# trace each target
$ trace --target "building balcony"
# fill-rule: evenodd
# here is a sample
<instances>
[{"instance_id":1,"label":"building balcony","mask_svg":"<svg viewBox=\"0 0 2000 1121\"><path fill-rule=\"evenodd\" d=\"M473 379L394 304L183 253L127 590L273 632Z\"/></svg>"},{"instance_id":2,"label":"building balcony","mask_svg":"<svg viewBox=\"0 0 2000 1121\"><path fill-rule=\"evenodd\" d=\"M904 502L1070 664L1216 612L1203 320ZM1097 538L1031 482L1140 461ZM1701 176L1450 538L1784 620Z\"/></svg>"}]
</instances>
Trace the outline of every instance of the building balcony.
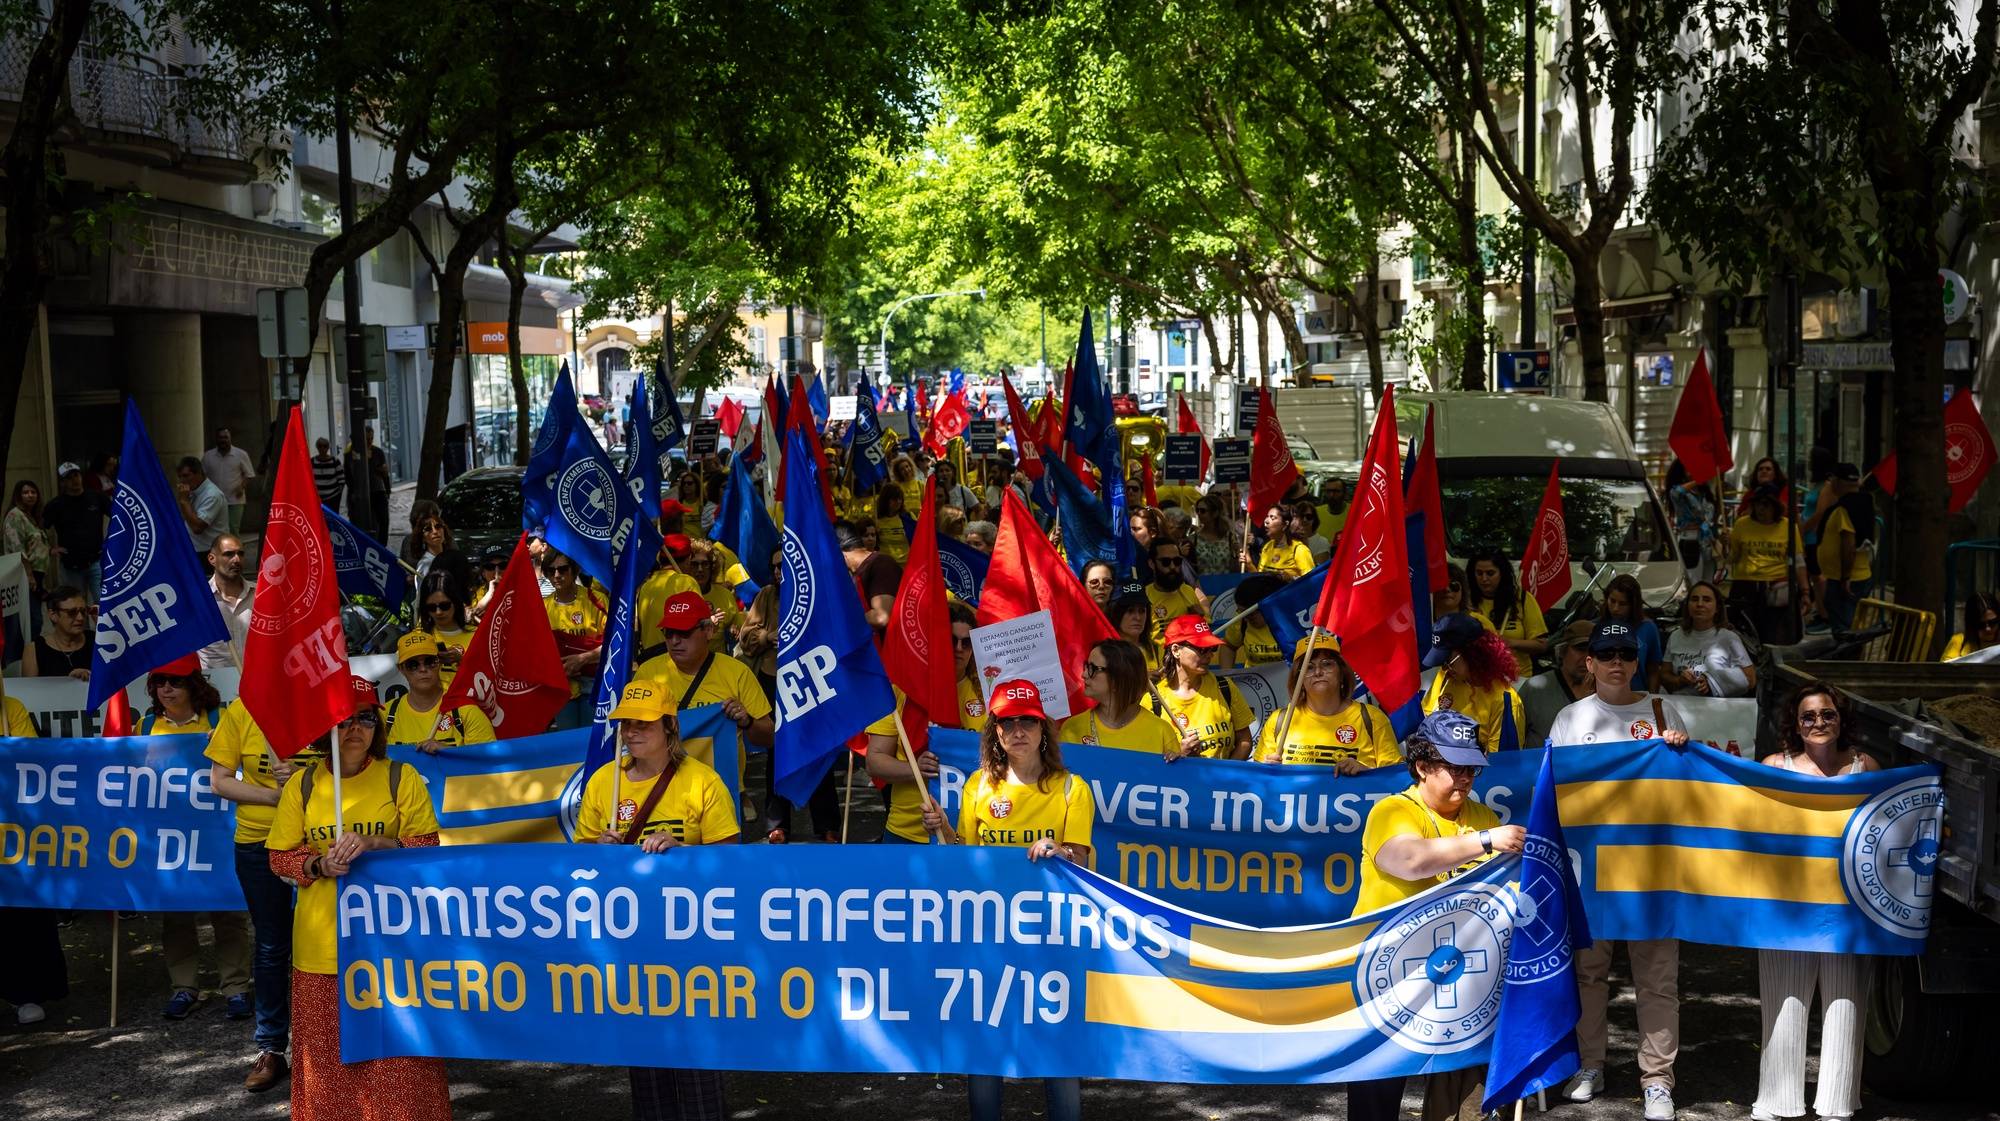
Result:
<instances>
[{"instance_id":1,"label":"building balcony","mask_svg":"<svg viewBox=\"0 0 2000 1121\"><path fill-rule=\"evenodd\" d=\"M255 179L257 169L240 126L233 123L210 123L191 117L178 109L182 78L169 73L158 60L135 54L106 55L85 43L69 66L70 101L80 133L69 141L79 149L110 158L173 171L196 178L223 183L244 183ZM32 32L0 40L0 116L11 116L18 110L37 37Z\"/></svg>"}]
</instances>

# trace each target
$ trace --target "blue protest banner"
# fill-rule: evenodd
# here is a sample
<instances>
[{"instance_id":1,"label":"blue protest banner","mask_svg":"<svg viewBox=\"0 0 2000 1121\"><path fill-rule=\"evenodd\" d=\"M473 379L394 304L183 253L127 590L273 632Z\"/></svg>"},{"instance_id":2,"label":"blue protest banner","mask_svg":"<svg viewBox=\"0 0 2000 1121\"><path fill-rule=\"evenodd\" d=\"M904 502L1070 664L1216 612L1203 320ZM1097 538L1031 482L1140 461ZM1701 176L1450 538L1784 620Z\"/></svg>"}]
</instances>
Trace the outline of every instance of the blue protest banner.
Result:
<instances>
[{"instance_id":1,"label":"blue protest banner","mask_svg":"<svg viewBox=\"0 0 2000 1121\"><path fill-rule=\"evenodd\" d=\"M87 705L95 709L133 680L156 667L230 638L177 503L141 419L136 402L128 397L119 473L103 544L101 587Z\"/></svg>"},{"instance_id":2,"label":"blue protest banner","mask_svg":"<svg viewBox=\"0 0 2000 1121\"><path fill-rule=\"evenodd\" d=\"M777 530L757 493L744 457L732 457L729 479L709 533L712 539L728 547L739 559L751 582L760 587L772 583L773 575L769 560L778 547L779 539Z\"/></svg>"},{"instance_id":3,"label":"blue protest banner","mask_svg":"<svg viewBox=\"0 0 2000 1121\"><path fill-rule=\"evenodd\" d=\"M657 449L663 453L680 445L686 438L687 426L678 401L678 391L666 374L663 360L656 362L654 376L662 394L663 407L652 421L653 440Z\"/></svg>"},{"instance_id":4,"label":"blue protest banner","mask_svg":"<svg viewBox=\"0 0 2000 1121\"><path fill-rule=\"evenodd\" d=\"M946 585L951 592L967 604L976 606L990 566L990 556L959 540L940 534L937 538L940 566Z\"/></svg>"},{"instance_id":5,"label":"blue protest banner","mask_svg":"<svg viewBox=\"0 0 2000 1121\"><path fill-rule=\"evenodd\" d=\"M408 579L400 559L391 551L348 521L330 507L321 504L334 557L338 587L347 595L375 597L393 606L401 606L408 591Z\"/></svg>"},{"instance_id":6,"label":"blue protest banner","mask_svg":"<svg viewBox=\"0 0 2000 1121\"><path fill-rule=\"evenodd\" d=\"M883 432L875 401L870 393L864 392L858 395L855 423L848 427L852 435L853 451L848 461L853 472L856 493L871 493L888 475L888 455L882 444Z\"/></svg>"},{"instance_id":7,"label":"blue protest banner","mask_svg":"<svg viewBox=\"0 0 2000 1121\"><path fill-rule=\"evenodd\" d=\"M523 529L545 525L554 507L556 480L564 463L572 429L580 427L580 415L568 364L565 360L559 370L523 476Z\"/></svg>"},{"instance_id":8,"label":"blue protest banner","mask_svg":"<svg viewBox=\"0 0 2000 1121\"><path fill-rule=\"evenodd\" d=\"M235 870L233 804L215 794L210 784L211 764L203 755L206 736L161 736L100 739L0 739L0 898L8 906L117 911L240 911L246 906Z\"/></svg>"},{"instance_id":9,"label":"blue protest banner","mask_svg":"<svg viewBox=\"0 0 2000 1121\"><path fill-rule=\"evenodd\" d=\"M1501 962L1513 923L1515 857L1498 858L1384 913L1286 931L1244 927L1168 906L1059 859L1030 864L1019 847L791 846L780 858L734 844L648 855L627 846L576 844L392 850L368 854L343 881L338 899L342 1058L350 1063L397 1055L781 1071L960 1072L1020 1077L1082 1076L1207 1083L1330 1082L1406 1075L1483 1064L1501 996Z\"/></svg>"},{"instance_id":10,"label":"blue protest banner","mask_svg":"<svg viewBox=\"0 0 2000 1121\"><path fill-rule=\"evenodd\" d=\"M633 546L649 556L657 552L659 537L649 517L640 517L640 508L624 485L589 425L579 423L570 427L562 461L555 471L551 504L543 530L549 545L577 562L581 570L605 585L614 580L617 551ZM524 496L529 477L524 476Z\"/></svg>"},{"instance_id":11,"label":"blue protest banner","mask_svg":"<svg viewBox=\"0 0 2000 1121\"><path fill-rule=\"evenodd\" d=\"M647 522L656 517L661 495L662 478L661 449L654 436L655 428L651 414L651 391L649 379L642 375L634 384L630 406L624 479L637 510Z\"/></svg>"},{"instance_id":12,"label":"blue protest banner","mask_svg":"<svg viewBox=\"0 0 2000 1121\"><path fill-rule=\"evenodd\" d=\"M893 710L896 703L851 578L834 537L824 507L816 501L798 501L788 504L781 545L783 564L775 706L776 723L772 764L772 789L796 803L807 802L846 740ZM788 493L805 496L820 493L812 455L805 442L811 435L795 427L787 433L784 461Z\"/></svg>"}]
</instances>

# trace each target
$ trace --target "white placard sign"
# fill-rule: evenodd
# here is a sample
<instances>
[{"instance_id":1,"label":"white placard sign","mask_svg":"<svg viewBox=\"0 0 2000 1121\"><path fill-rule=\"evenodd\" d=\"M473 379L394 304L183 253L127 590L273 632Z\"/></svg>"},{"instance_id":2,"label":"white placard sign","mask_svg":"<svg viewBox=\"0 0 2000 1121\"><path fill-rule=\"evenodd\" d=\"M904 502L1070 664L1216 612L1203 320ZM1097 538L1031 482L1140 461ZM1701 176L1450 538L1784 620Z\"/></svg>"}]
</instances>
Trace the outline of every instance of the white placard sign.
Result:
<instances>
[{"instance_id":1,"label":"white placard sign","mask_svg":"<svg viewBox=\"0 0 2000 1121\"><path fill-rule=\"evenodd\" d=\"M853 395L831 397L829 404L828 422L843 421L854 421L858 415L858 398Z\"/></svg>"},{"instance_id":2,"label":"white placard sign","mask_svg":"<svg viewBox=\"0 0 2000 1121\"><path fill-rule=\"evenodd\" d=\"M971 636L982 695L990 709L994 685L1004 681L1026 678L1040 690L1046 714L1059 723L1070 715L1066 685L1060 661L1050 613L1045 610L973 629Z\"/></svg>"}]
</instances>

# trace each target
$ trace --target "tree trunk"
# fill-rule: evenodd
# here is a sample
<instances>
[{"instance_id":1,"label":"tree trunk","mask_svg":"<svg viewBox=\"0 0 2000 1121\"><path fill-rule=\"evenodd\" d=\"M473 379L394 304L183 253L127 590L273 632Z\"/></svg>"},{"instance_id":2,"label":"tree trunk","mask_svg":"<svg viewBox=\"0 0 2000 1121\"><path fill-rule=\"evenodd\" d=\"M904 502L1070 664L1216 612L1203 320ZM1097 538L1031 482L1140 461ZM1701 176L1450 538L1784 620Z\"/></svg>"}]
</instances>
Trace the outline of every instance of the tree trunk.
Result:
<instances>
[{"instance_id":1,"label":"tree trunk","mask_svg":"<svg viewBox=\"0 0 2000 1121\"><path fill-rule=\"evenodd\" d=\"M1571 258L1574 281L1573 306L1585 401L1608 402L1607 364L1605 346L1605 322L1602 303L1602 285L1597 270L1597 259L1594 253L1587 262ZM1552 337L1552 345L1558 341Z\"/></svg>"},{"instance_id":2,"label":"tree trunk","mask_svg":"<svg viewBox=\"0 0 2000 1121\"><path fill-rule=\"evenodd\" d=\"M500 258L506 262L509 283L508 332L508 355L511 385L515 408L515 438L514 463L518 466L526 466L531 448L529 393L520 340L521 316L526 284L524 264L512 248L503 246Z\"/></svg>"},{"instance_id":3,"label":"tree trunk","mask_svg":"<svg viewBox=\"0 0 2000 1121\"><path fill-rule=\"evenodd\" d=\"M1270 389L1269 332L1268 317L1262 308L1253 302L1253 311L1256 316L1256 338L1259 369L1258 384L1266 390Z\"/></svg>"},{"instance_id":4,"label":"tree trunk","mask_svg":"<svg viewBox=\"0 0 2000 1121\"><path fill-rule=\"evenodd\" d=\"M443 447L454 383L455 363L457 355L455 325L464 318L464 279L479 249L501 229L512 203L498 196L459 229L438 281L439 341L427 397L416 497L434 499L440 489Z\"/></svg>"},{"instance_id":5,"label":"tree trunk","mask_svg":"<svg viewBox=\"0 0 2000 1121\"><path fill-rule=\"evenodd\" d=\"M1946 617L1943 588L1950 472L1942 412L1945 323L1937 283L1937 250L1930 231L1936 227L1919 221L1919 215L1935 215L1935 206L1910 198L1907 211L1891 200L1908 196L1878 183L1876 196L1884 201L1881 229L1892 241L1886 275L1890 303L1891 345L1897 374L1893 381L1893 437L1899 483L1893 504L1896 545L1892 568L1896 603Z\"/></svg>"},{"instance_id":6,"label":"tree trunk","mask_svg":"<svg viewBox=\"0 0 2000 1121\"><path fill-rule=\"evenodd\" d=\"M1477 207L1478 168L1476 148L1462 140L1458 145L1460 156L1458 172L1461 204L1456 208L1459 253L1466 270L1461 296L1465 321L1465 345L1460 357L1459 387L1467 392L1487 389L1485 348L1486 324L1484 303L1485 261L1479 241L1479 215Z\"/></svg>"},{"instance_id":7,"label":"tree trunk","mask_svg":"<svg viewBox=\"0 0 2000 1121\"><path fill-rule=\"evenodd\" d=\"M64 177L64 160L54 138L56 116L63 106L69 67L86 29L92 0L56 0L47 25L30 58L11 135L0 157L0 170L5 172L6 256L0 271L0 464L7 462L25 368L40 318L40 308L53 267L52 224Z\"/></svg>"}]
</instances>

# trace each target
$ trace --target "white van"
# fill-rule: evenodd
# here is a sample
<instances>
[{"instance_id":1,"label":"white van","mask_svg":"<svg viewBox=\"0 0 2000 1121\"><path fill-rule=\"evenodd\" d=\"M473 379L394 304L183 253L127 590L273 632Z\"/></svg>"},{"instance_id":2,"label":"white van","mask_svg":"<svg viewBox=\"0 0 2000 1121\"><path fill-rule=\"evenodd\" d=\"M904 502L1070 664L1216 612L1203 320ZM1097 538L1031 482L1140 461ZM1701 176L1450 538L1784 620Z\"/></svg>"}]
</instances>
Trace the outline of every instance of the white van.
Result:
<instances>
[{"instance_id":1,"label":"white van","mask_svg":"<svg viewBox=\"0 0 2000 1121\"><path fill-rule=\"evenodd\" d=\"M1595 596L1616 575L1629 573L1637 578L1648 606L1657 609L1678 600L1686 591L1686 572L1678 555L1667 509L1653 489L1622 425L1608 404L1511 393L1397 393L1395 400L1398 429L1405 446L1422 435L1426 410L1434 408L1438 464L1449 554L1459 562L1471 552L1497 547L1518 565L1552 466L1558 461L1572 568L1572 595L1591 585Z\"/></svg>"}]
</instances>

